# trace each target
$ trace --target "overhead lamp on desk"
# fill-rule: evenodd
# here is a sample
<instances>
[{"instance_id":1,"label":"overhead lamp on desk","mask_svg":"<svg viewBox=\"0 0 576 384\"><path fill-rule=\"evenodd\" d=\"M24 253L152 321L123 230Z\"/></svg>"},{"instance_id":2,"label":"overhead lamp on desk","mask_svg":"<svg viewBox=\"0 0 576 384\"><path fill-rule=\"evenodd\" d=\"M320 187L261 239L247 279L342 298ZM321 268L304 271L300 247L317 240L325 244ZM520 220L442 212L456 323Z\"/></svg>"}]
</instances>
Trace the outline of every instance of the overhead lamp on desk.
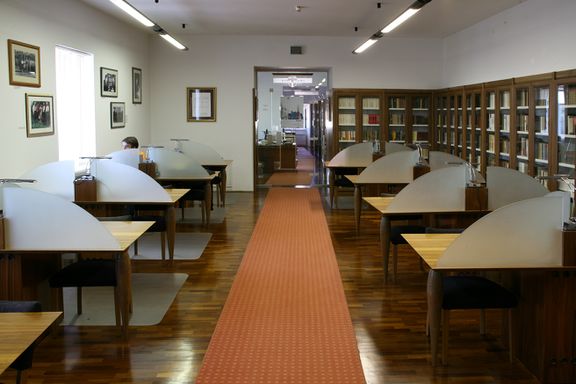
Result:
<instances>
[{"instance_id":1,"label":"overhead lamp on desk","mask_svg":"<svg viewBox=\"0 0 576 384\"><path fill-rule=\"evenodd\" d=\"M411 5L403 12L392 21L379 31L375 33L365 42L360 46L353 51L354 54L358 54L363 52L377 42L381 38L386 34L397 28L400 25L410 18L415 14L425 5L432 0L417 0Z\"/></svg>"}]
</instances>

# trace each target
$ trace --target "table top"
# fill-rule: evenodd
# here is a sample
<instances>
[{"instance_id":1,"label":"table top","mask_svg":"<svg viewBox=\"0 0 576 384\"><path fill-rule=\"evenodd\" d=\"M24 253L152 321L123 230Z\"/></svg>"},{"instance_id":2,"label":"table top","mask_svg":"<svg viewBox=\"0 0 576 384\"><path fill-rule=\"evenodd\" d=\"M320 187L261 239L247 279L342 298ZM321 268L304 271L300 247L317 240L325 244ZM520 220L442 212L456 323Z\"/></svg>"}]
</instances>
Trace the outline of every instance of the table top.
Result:
<instances>
[{"instance_id":1,"label":"table top","mask_svg":"<svg viewBox=\"0 0 576 384\"><path fill-rule=\"evenodd\" d=\"M444 252L460 234L403 234L402 236L406 239L408 243L428 265L431 269L437 269L437 264L438 260Z\"/></svg>"},{"instance_id":2,"label":"table top","mask_svg":"<svg viewBox=\"0 0 576 384\"><path fill-rule=\"evenodd\" d=\"M385 213L385 212L387 208L390 204L393 201L394 197L363 197L363 200L366 202L381 213Z\"/></svg>"},{"instance_id":3,"label":"table top","mask_svg":"<svg viewBox=\"0 0 576 384\"><path fill-rule=\"evenodd\" d=\"M202 166L213 167L218 167L225 168L231 164L232 164L233 160L222 160L222 163L200 162Z\"/></svg>"},{"instance_id":4,"label":"table top","mask_svg":"<svg viewBox=\"0 0 576 384\"><path fill-rule=\"evenodd\" d=\"M108 229L120 244L120 247L122 251L126 250L156 222L153 221L102 221L101 223Z\"/></svg>"},{"instance_id":5,"label":"table top","mask_svg":"<svg viewBox=\"0 0 576 384\"><path fill-rule=\"evenodd\" d=\"M329 168L366 168L369 164L370 166L371 162L364 162L360 161L351 163L341 164L331 164L330 161L326 161L325 163L324 161L324 167Z\"/></svg>"},{"instance_id":6,"label":"table top","mask_svg":"<svg viewBox=\"0 0 576 384\"><path fill-rule=\"evenodd\" d=\"M212 175L200 176L193 176L195 177L190 176L186 177L187 176L171 177L163 177L161 176L156 178L156 180L161 181L206 181L206 182L210 181L216 177L218 175L214 174L210 174Z\"/></svg>"},{"instance_id":7,"label":"table top","mask_svg":"<svg viewBox=\"0 0 576 384\"><path fill-rule=\"evenodd\" d=\"M404 182L385 181L377 180L372 180L360 182L359 183L358 178L362 175L345 175L346 178L356 185L375 184L379 184L383 185L388 184L408 184Z\"/></svg>"},{"instance_id":8,"label":"table top","mask_svg":"<svg viewBox=\"0 0 576 384\"><path fill-rule=\"evenodd\" d=\"M2 341L0 344L0 373L4 372L15 359L32 344L53 324L60 320L63 316L62 312L32 312L30 313L0 313L0 338Z\"/></svg>"},{"instance_id":9,"label":"table top","mask_svg":"<svg viewBox=\"0 0 576 384\"><path fill-rule=\"evenodd\" d=\"M430 209L422 210L424 209L412 210L392 211L388 210L389 205L393 202L394 196L389 197L363 197L364 201L377 210L383 215L410 215L414 214L419 215L425 213L434 213L441 214L443 213L448 214L453 213L464 214L468 213L470 214L487 213L491 212L488 210L458 210L452 209L448 210L444 209L445 210L434 209L434 207L430 207Z\"/></svg>"}]
</instances>

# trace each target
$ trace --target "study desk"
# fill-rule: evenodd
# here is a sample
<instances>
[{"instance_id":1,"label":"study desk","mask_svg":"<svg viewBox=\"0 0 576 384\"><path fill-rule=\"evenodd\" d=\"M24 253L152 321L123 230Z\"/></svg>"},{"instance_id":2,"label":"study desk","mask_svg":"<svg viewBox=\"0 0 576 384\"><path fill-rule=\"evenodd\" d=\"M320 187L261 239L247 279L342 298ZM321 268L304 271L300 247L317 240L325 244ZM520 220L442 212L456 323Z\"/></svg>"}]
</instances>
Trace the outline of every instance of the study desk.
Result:
<instances>
[{"instance_id":1,"label":"study desk","mask_svg":"<svg viewBox=\"0 0 576 384\"><path fill-rule=\"evenodd\" d=\"M380 181L374 182L358 182L359 175L347 175L346 178L350 180L354 185L354 208L355 222L356 230L358 231L360 227L360 223L362 206L362 187L369 186L369 185L376 186L382 186L401 185L402 187L406 185L405 183L401 183L381 182Z\"/></svg>"},{"instance_id":2,"label":"study desk","mask_svg":"<svg viewBox=\"0 0 576 384\"><path fill-rule=\"evenodd\" d=\"M220 179L219 187L221 206L225 206L226 193L227 183L227 174L226 170L229 165L234 161L230 160L224 160L223 164L217 163L200 163L204 168L209 171L217 172Z\"/></svg>"},{"instance_id":3,"label":"study desk","mask_svg":"<svg viewBox=\"0 0 576 384\"><path fill-rule=\"evenodd\" d=\"M572 299L575 279L572 275L576 267L537 265L527 266L513 263L495 268L477 268L473 267L459 268L438 266L438 260L448 248L461 234L404 234L403 236L412 247L431 269L428 279L428 302L432 364L436 366L442 306L442 275L448 272L494 270L520 271L524 274L529 273L529 280L523 284L522 298L519 307L518 324L520 329L515 333L522 338L517 342L522 347L518 359L543 382L574 382L575 376L571 360L565 364L568 372L560 372L563 353L572 348L574 335L572 320L576 304ZM534 274L541 275L549 271L553 277L546 276L533 280ZM559 311L550 311L547 305L558 307ZM564 375L564 380L557 380L560 375ZM543 321L541 316L549 316Z\"/></svg>"},{"instance_id":4,"label":"study desk","mask_svg":"<svg viewBox=\"0 0 576 384\"><path fill-rule=\"evenodd\" d=\"M167 230L167 241L170 261L172 261L174 256L176 225L176 220L175 207L177 203L189 190L184 188L172 188L164 190L169 194L171 200L169 202L159 201L129 201L131 200L121 201L100 200L93 202L75 201L76 204L81 206L88 210L97 206L103 206L107 207L112 206L129 205L138 207L139 206L144 206L149 210L159 210L163 211L166 222Z\"/></svg>"},{"instance_id":5,"label":"study desk","mask_svg":"<svg viewBox=\"0 0 576 384\"><path fill-rule=\"evenodd\" d=\"M30 312L28 313L0 313L0 340L3 340L0 344L0 374L6 370L27 348L35 343L53 325L60 321L63 316L63 312Z\"/></svg>"},{"instance_id":6,"label":"study desk","mask_svg":"<svg viewBox=\"0 0 576 384\"><path fill-rule=\"evenodd\" d=\"M53 259L54 255L65 253L87 253L94 254L100 257L110 257L115 259L117 266L116 270L121 312L121 325L123 337L127 336L131 307L131 264L128 248L153 225L154 221L141 221L137 222L123 221L100 222L120 244L116 249L86 249L44 250L40 249L28 250L13 250L9 248L0 249L0 276L2 280L0 286L0 300L18 300L31 299L25 292L25 284L37 283L48 277L39 275L41 264L32 266L29 277L24 266L26 258L33 257L37 260Z\"/></svg>"},{"instance_id":7,"label":"study desk","mask_svg":"<svg viewBox=\"0 0 576 384\"><path fill-rule=\"evenodd\" d=\"M156 180L161 186L174 185L180 188L194 189L198 184L202 185L204 190L204 212L207 224L210 222L210 214L212 207L212 180L218 175L214 174L205 176L187 177L157 177Z\"/></svg>"},{"instance_id":8,"label":"study desk","mask_svg":"<svg viewBox=\"0 0 576 384\"><path fill-rule=\"evenodd\" d=\"M390 246L390 239L391 221L396 217L405 219L412 216L415 218L425 215L445 214L448 215L475 215L482 216L490 211L474 211L456 210L444 211L431 209L430 211L404 211L400 212L396 211L388 211L388 207L395 197L364 197L363 200L378 211L381 213L380 232L380 243L383 260L384 272L384 279L386 283L388 280L388 270Z\"/></svg>"}]
</instances>

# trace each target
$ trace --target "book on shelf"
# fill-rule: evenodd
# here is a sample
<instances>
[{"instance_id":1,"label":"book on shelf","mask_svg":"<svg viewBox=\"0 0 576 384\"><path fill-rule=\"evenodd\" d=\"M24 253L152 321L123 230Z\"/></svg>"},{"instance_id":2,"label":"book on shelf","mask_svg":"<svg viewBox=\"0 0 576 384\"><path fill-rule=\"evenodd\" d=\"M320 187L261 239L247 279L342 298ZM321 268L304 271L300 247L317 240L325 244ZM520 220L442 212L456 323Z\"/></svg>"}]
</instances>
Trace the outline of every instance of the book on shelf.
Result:
<instances>
[{"instance_id":1,"label":"book on shelf","mask_svg":"<svg viewBox=\"0 0 576 384\"><path fill-rule=\"evenodd\" d=\"M344 126L348 125L351 126L355 125L355 121L356 119L354 114L339 114L339 120L338 118L339 124L340 126Z\"/></svg>"},{"instance_id":2,"label":"book on shelf","mask_svg":"<svg viewBox=\"0 0 576 384\"><path fill-rule=\"evenodd\" d=\"M500 126L501 131L508 132L510 131L510 115L506 114L502 114L501 117L501 128Z\"/></svg>"},{"instance_id":3,"label":"book on shelf","mask_svg":"<svg viewBox=\"0 0 576 384\"><path fill-rule=\"evenodd\" d=\"M489 113L488 116L488 129L490 130L494 130L495 128L495 114L493 113Z\"/></svg>"},{"instance_id":4,"label":"book on shelf","mask_svg":"<svg viewBox=\"0 0 576 384\"><path fill-rule=\"evenodd\" d=\"M501 93L501 102L500 104L501 108L509 108L510 106L510 92L506 91Z\"/></svg>"},{"instance_id":5,"label":"book on shelf","mask_svg":"<svg viewBox=\"0 0 576 384\"><path fill-rule=\"evenodd\" d=\"M529 141L527 137L521 137L519 141L519 155L522 156L528 156Z\"/></svg>"},{"instance_id":6,"label":"book on shelf","mask_svg":"<svg viewBox=\"0 0 576 384\"><path fill-rule=\"evenodd\" d=\"M394 124L396 125L400 124L404 124L404 114L398 113L394 113L390 115L390 124Z\"/></svg>"},{"instance_id":7,"label":"book on shelf","mask_svg":"<svg viewBox=\"0 0 576 384\"><path fill-rule=\"evenodd\" d=\"M544 142L537 142L535 148L535 158L538 160L548 160L548 143Z\"/></svg>"},{"instance_id":8,"label":"book on shelf","mask_svg":"<svg viewBox=\"0 0 576 384\"><path fill-rule=\"evenodd\" d=\"M496 96L494 92L492 92L488 94L488 100L487 107L489 109L494 109L495 107L495 98Z\"/></svg>"},{"instance_id":9,"label":"book on shelf","mask_svg":"<svg viewBox=\"0 0 576 384\"><path fill-rule=\"evenodd\" d=\"M401 109L405 108L405 98L401 97L390 97L389 102L389 107L392 108L397 109Z\"/></svg>"},{"instance_id":10,"label":"book on shelf","mask_svg":"<svg viewBox=\"0 0 576 384\"><path fill-rule=\"evenodd\" d=\"M527 107L528 105L528 91L526 90L519 90L517 94L517 107Z\"/></svg>"},{"instance_id":11,"label":"book on shelf","mask_svg":"<svg viewBox=\"0 0 576 384\"><path fill-rule=\"evenodd\" d=\"M366 125L371 124L375 124L373 125L379 124L380 120L380 115L378 114L364 114L363 117L363 124Z\"/></svg>"},{"instance_id":12,"label":"book on shelf","mask_svg":"<svg viewBox=\"0 0 576 384\"><path fill-rule=\"evenodd\" d=\"M548 130L547 117L545 116L536 116L535 125L535 131L538 133L547 134Z\"/></svg>"},{"instance_id":13,"label":"book on shelf","mask_svg":"<svg viewBox=\"0 0 576 384\"><path fill-rule=\"evenodd\" d=\"M522 172L523 173L528 173L528 164L525 162L520 161L517 165L518 165L518 171Z\"/></svg>"},{"instance_id":14,"label":"book on shelf","mask_svg":"<svg viewBox=\"0 0 576 384\"><path fill-rule=\"evenodd\" d=\"M566 86L565 95L565 103L568 105L576 105L576 86L572 85L570 86Z\"/></svg>"},{"instance_id":15,"label":"book on shelf","mask_svg":"<svg viewBox=\"0 0 576 384\"><path fill-rule=\"evenodd\" d=\"M496 151L495 150L495 136L493 135L488 135L488 150L492 152Z\"/></svg>"},{"instance_id":16,"label":"book on shelf","mask_svg":"<svg viewBox=\"0 0 576 384\"><path fill-rule=\"evenodd\" d=\"M572 116L568 115L567 117L566 130L565 134L570 135L576 135L576 116Z\"/></svg>"},{"instance_id":17,"label":"book on shelf","mask_svg":"<svg viewBox=\"0 0 576 384\"><path fill-rule=\"evenodd\" d=\"M338 100L338 108L341 109L355 109L355 98L353 97L340 97Z\"/></svg>"},{"instance_id":18,"label":"book on shelf","mask_svg":"<svg viewBox=\"0 0 576 384\"><path fill-rule=\"evenodd\" d=\"M528 129L528 115L520 114L521 115L517 115L517 131L527 131Z\"/></svg>"},{"instance_id":19,"label":"book on shelf","mask_svg":"<svg viewBox=\"0 0 576 384\"><path fill-rule=\"evenodd\" d=\"M355 139L355 131L351 130L345 130L340 132L340 140L343 141L354 141Z\"/></svg>"},{"instance_id":20,"label":"book on shelf","mask_svg":"<svg viewBox=\"0 0 576 384\"><path fill-rule=\"evenodd\" d=\"M363 109L379 110L380 108L380 99L378 98L364 98L363 97L362 102Z\"/></svg>"}]
</instances>

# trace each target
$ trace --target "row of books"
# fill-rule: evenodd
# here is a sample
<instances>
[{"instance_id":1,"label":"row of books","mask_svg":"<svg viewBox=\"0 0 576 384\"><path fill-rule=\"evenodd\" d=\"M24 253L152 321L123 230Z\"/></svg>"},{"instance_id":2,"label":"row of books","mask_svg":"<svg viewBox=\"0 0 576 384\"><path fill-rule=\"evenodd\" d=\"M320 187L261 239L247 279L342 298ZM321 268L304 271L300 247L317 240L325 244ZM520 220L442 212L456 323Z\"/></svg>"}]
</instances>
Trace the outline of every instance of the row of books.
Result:
<instances>
[{"instance_id":1,"label":"row of books","mask_svg":"<svg viewBox=\"0 0 576 384\"><path fill-rule=\"evenodd\" d=\"M352 126L355 125L356 121L356 117L355 114L339 114L339 119L338 117L339 124L340 126L344 126L348 125Z\"/></svg>"},{"instance_id":2,"label":"row of books","mask_svg":"<svg viewBox=\"0 0 576 384\"><path fill-rule=\"evenodd\" d=\"M565 90L565 103L569 105L576 105L576 86L567 86Z\"/></svg>"},{"instance_id":3,"label":"row of books","mask_svg":"<svg viewBox=\"0 0 576 384\"><path fill-rule=\"evenodd\" d=\"M349 141L353 141L355 140L355 136L356 134L354 130L347 130L343 131L340 131L339 138L341 140Z\"/></svg>"},{"instance_id":4,"label":"row of books","mask_svg":"<svg viewBox=\"0 0 576 384\"><path fill-rule=\"evenodd\" d=\"M389 123L392 124L404 124L405 119L403 114L391 114L389 119Z\"/></svg>"},{"instance_id":5,"label":"row of books","mask_svg":"<svg viewBox=\"0 0 576 384\"><path fill-rule=\"evenodd\" d=\"M569 116L571 115L567 116L566 130L565 134L570 135L576 135L576 116Z\"/></svg>"},{"instance_id":6,"label":"row of books","mask_svg":"<svg viewBox=\"0 0 576 384\"><path fill-rule=\"evenodd\" d=\"M380 99L378 98L363 98L362 101L362 105L363 109L379 110L380 108Z\"/></svg>"},{"instance_id":7,"label":"row of books","mask_svg":"<svg viewBox=\"0 0 576 384\"><path fill-rule=\"evenodd\" d=\"M341 109L355 109L355 98L353 97L340 97L338 100L338 108Z\"/></svg>"},{"instance_id":8,"label":"row of books","mask_svg":"<svg viewBox=\"0 0 576 384\"><path fill-rule=\"evenodd\" d=\"M406 99L403 97L390 97L389 100L389 107L392 108L405 108L406 103Z\"/></svg>"},{"instance_id":9,"label":"row of books","mask_svg":"<svg viewBox=\"0 0 576 384\"><path fill-rule=\"evenodd\" d=\"M379 124L380 122L380 115L378 114L364 114L363 117L363 123L364 125L371 124Z\"/></svg>"}]
</instances>

